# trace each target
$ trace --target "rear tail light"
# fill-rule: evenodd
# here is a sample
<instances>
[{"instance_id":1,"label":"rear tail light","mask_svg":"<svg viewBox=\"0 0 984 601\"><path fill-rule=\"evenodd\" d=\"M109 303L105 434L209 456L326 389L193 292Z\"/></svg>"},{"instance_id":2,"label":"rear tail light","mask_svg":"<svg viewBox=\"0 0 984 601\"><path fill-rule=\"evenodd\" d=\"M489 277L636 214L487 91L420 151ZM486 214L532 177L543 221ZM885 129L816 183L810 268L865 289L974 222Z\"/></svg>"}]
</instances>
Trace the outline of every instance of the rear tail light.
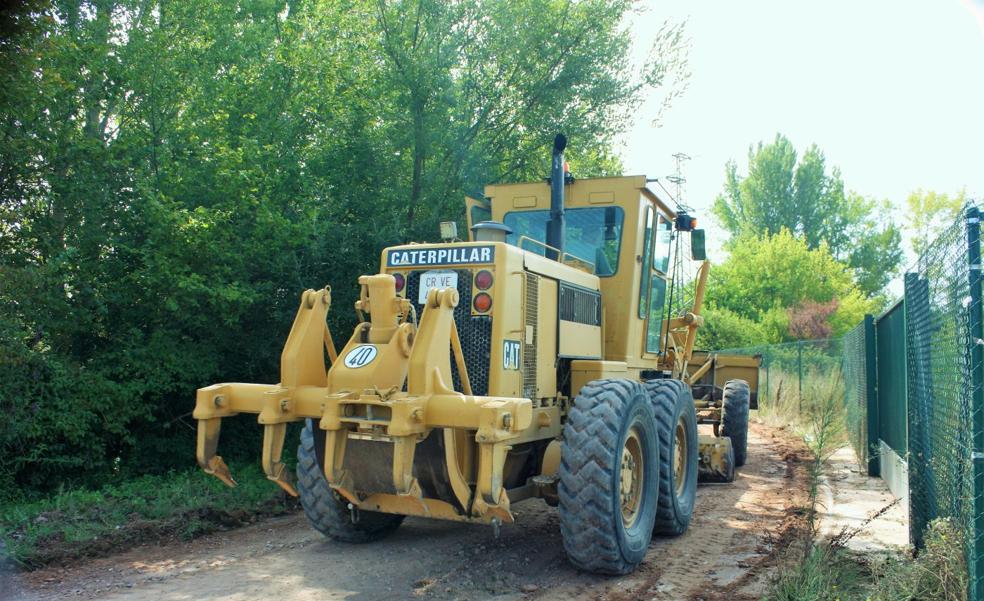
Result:
<instances>
[{"instance_id":1,"label":"rear tail light","mask_svg":"<svg viewBox=\"0 0 984 601\"><path fill-rule=\"evenodd\" d=\"M393 276L395 280L395 289L397 293L401 292L404 288L406 284L405 276L401 273L394 273Z\"/></svg>"},{"instance_id":2,"label":"rear tail light","mask_svg":"<svg viewBox=\"0 0 984 601\"><path fill-rule=\"evenodd\" d=\"M492 273L487 270L480 270L475 277L475 285L480 290L488 290L492 286L494 279Z\"/></svg>"},{"instance_id":3,"label":"rear tail light","mask_svg":"<svg viewBox=\"0 0 984 601\"><path fill-rule=\"evenodd\" d=\"M473 306L476 312L485 313L491 309L492 303L492 297L488 294L484 292L481 292L474 297L473 302Z\"/></svg>"}]
</instances>

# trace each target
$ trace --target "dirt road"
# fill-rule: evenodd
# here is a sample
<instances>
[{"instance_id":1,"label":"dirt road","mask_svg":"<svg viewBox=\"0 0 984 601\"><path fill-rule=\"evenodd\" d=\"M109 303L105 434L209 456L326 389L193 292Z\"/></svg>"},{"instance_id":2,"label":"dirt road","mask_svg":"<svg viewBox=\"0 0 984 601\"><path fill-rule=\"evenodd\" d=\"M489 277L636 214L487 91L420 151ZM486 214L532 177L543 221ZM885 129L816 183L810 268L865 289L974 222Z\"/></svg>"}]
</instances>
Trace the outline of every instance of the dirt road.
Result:
<instances>
[{"instance_id":1,"label":"dirt road","mask_svg":"<svg viewBox=\"0 0 984 601\"><path fill-rule=\"evenodd\" d=\"M375 544L354 546L331 542L310 529L301 513L233 531L209 536L182 545L148 546L67 568L49 568L27 574L5 575L0 595L16 601L63 599L107 599L132 601L231 600L273 599L280 601L327 599L368 600L428 599L494 600L638 599L702 601L756 599L786 543L801 524L806 484L805 451L790 435L752 423L748 464L734 485L701 485L693 522L686 536L656 539L638 572L623 578L598 577L577 572L564 558L556 511L536 499L517 506L517 523L503 527L497 540L489 527L410 519L391 537Z\"/></svg>"}]
</instances>

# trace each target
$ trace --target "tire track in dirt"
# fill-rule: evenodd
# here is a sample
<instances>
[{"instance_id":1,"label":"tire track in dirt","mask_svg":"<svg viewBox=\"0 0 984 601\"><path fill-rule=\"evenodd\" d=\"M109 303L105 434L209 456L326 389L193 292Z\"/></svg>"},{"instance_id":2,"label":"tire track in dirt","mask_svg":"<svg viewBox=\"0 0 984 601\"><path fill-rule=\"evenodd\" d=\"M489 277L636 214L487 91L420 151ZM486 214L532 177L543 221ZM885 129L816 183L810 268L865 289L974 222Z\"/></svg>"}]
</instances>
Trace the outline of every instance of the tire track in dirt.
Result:
<instances>
[{"instance_id":1,"label":"tire track in dirt","mask_svg":"<svg viewBox=\"0 0 984 601\"><path fill-rule=\"evenodd\" d=\"M273 598L282 601L317 599L382 600L414 599L457 600L600 600L623 601L639 599L703 601L756 598L802 520L800 509L806 501L805 448L788 433L751 423L748 462L733 485L700 485L694 518L689 531L681 537L655 539L643 564L635 573L619 579L580 573L565 560L556 510L537 500L516 505L517 523L503 527L498 540L486 526L410 519L390 538L368 545L346 545L327 540L308 527L300 513L268 521L186 543L149 546L65 568L52 567L16 576L21 591L7 595L13 601L101 598L139 601L234 600ZM0 591L16 591L12 585Z\"/></svg>"}]
</instances>

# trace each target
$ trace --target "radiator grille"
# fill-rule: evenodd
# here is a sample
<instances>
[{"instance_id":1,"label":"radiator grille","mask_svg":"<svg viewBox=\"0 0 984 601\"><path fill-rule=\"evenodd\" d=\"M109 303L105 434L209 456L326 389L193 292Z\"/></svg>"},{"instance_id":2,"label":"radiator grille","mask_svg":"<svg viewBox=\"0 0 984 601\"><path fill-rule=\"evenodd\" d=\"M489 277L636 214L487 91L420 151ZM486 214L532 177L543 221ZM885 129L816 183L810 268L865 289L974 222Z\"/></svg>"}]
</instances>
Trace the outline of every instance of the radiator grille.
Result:
<instances>
[{"instance_id":1,"label":"radiator grille","mask_svg":"<svg viewBox=\"0 0 984 601\"><path fill-rule=\"evenodd\" d=\"M465 361L473 394L478 395L488 395L488 390L491 349L492 325L491 316L471 316L472 282L472 271L464 269L455 270L458 275L458 291L461 299L454 311L454 318L460 337ZM410 271L407 277L407 298L415 303L418 313L422 317L423 305L417 304L420 276L425 270ZM461 382L455 362L452 355L451 368L453 383L455 390L461 391Z\"/></svg>"},{"instance_id":2,"label":"radiator grille","mask_svg":"<svg viewBox=\"0 0 984 601\"><path fill-rule=\"evenodd\" d=\"M561 282L559 294L559 318L562 320L597 326L601 326L601 304L600 293L571 286Z\"/></svg>"},{"instance_id":3,"label":"radiator grille","mask_svg":"<svg viewBox=\"0 0 984 601\"><path fill-rule=\"evenodd\" d=\"M539 276L527 272L526 277L525 304L525 328L522 358L523 374L523 393L525 397L536 401L537 397L536 385L537 381L537 341L538 335L537 328L538 308Z\"/></svg>"}]
</instances>

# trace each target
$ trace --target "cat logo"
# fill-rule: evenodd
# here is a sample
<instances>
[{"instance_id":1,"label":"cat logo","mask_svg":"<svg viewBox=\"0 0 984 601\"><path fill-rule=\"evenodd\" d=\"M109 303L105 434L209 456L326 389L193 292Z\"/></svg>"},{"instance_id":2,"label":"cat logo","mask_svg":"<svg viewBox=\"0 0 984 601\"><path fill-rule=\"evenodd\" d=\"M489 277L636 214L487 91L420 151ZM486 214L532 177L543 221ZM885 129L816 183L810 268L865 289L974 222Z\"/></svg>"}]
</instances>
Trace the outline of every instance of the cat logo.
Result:
<instances>
[{"instance_id":1,"label":"cat logo","mask_svg":"<svg viewBox=\"0 0 984 601\"><path fill-rule=\"evenodd\" d=\"M503 369L510 370L518 370L520 361L520 345L519 341L505 340L503 346Z\"/></svg>"}]
</instances>

